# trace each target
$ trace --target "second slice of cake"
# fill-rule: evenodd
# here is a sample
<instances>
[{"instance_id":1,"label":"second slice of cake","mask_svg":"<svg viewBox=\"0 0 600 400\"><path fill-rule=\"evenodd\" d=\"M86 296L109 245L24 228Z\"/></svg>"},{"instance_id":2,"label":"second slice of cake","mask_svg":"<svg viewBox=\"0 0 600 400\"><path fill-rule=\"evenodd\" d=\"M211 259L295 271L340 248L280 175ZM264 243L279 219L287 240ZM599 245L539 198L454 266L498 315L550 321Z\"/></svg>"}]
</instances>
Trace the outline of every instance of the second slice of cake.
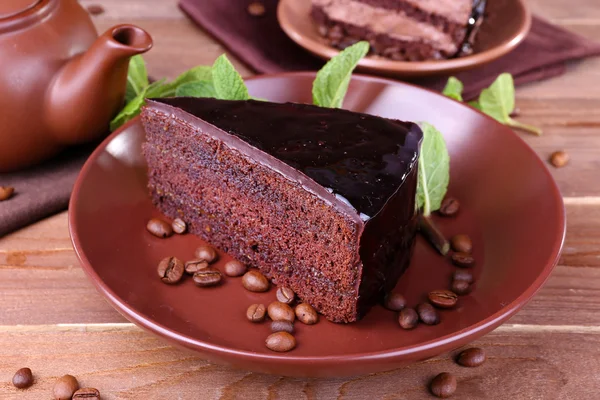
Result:
<instances>
[{"instance_id":1,"label":"second slice of cake","mask_svg":"<svg viewBox=\"0 0 600 400\"><path fill-rule=\"evenodd\" d=\"M229 101L195 98L150 99L141 114L147 137L143 152L148 164L149 189L155 205L168 217L181 218L188 223L190 231L250 266L257 267L277 284L291 288L301 300L311 304L328 319L337 322L352 322L362 317L369 308L393 288L410 261L416 228L415 203L418 158L422 132L416 124L345 111L292 103L282 104L257 101Z\"/></svg>"}]
</instances>

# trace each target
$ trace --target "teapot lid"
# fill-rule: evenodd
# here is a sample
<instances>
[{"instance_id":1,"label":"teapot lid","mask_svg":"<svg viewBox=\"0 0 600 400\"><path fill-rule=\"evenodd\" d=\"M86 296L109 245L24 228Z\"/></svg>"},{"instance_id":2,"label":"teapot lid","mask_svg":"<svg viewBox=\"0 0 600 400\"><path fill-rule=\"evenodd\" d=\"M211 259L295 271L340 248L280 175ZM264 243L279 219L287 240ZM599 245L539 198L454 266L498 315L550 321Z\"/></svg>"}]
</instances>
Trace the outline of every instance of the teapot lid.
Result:
<instances>
[{"instance_id":1,"label":"teapot lid","mask_svg":"<svg viewBox=\"0 0 600 400\"><path fill-rule=\"evenodd\" d=\"M0 0L0 20L9 18L33 8L43 0Z\"/></svg>"}]
</instances>

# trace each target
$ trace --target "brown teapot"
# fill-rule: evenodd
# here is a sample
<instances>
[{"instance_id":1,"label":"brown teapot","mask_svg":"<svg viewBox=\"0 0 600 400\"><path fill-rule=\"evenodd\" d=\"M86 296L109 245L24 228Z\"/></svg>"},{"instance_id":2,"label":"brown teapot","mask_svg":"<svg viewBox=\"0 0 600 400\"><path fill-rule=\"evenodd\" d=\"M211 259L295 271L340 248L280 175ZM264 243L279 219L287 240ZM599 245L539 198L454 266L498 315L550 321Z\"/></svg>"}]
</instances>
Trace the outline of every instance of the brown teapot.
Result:
<instances>
[{"instance_id":1,"label":"brown teapot","mask_svg":"<svg viewBox=\"0 0 600 400\"><path fill-rule=\"evenodd\" d=\"M76 0L0 0L0 172L15 170L35 164L54 155L67 146L97 139L108 132L109 122L122 106L126 88L128 64L131 56L145 52L152 47L152 39L144 30L132 25L115 26L99 37L89 16Z\"/></svg>"}]
</instances>

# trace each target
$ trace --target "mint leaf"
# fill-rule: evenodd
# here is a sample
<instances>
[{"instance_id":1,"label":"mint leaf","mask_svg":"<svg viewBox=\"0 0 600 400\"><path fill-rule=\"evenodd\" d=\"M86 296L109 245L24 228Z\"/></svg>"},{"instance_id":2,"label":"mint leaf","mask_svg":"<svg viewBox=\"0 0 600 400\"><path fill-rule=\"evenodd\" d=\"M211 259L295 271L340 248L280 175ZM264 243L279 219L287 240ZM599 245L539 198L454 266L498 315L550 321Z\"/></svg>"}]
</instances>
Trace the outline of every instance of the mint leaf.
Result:
<instances>
[{"instance_id":1,"label":"mint leaf","mask_svg":"<svg viewBox=\"0 0 600 400\"><path fill-rule=\"evenodd\" d=\"M531 125L521 123L511 118L510 115L514 110L515 106L515 92L513 78L509 73L501 73L489 88L482 90L478 101L481 111L490 116L498 121L511 127L521 129L541 136L542 131L538 128Z\"/></svg>"},{"instance_id":2,"label":"mint leaf","mask_svg":"<svg viewBox=\"0 0 600 400\"><path fill-rule=\"evenodd\" d=\"M478 110L481 110L481 107L478 101L471 101L467 103L469 104L468 105Z\"/></svg>"},{"instance_id":3,"label":"mint leaf","mask_svg":"<svg viewBox=\"0 0 600 400\"><path fill-rule=\"evenodd\" d=\"M212 81L212 66L197 66L181 74L171 82L165 84L162 90L162 97L171 97L176 95L176 92L179 87L184 84L197 81Z\"/></svg>"},{"instance_id":4,"label":"mint leaf","mask_svg":"<svg viewBox=\"0 0 600 400\"><path fill-rule=\"evenodd\" d=\"M217 99L228 100L248 100L249 96L248 91L242 78L228 59L225 54L224 54L217 58L212 68L212 79Z\"/></svg>"},{"instance_id":5,"label":"mint leaf","mask_svg":"<svg viewBox=\"0 0 600 400\"><path fill-rule=\"evenodd\" d=\"M176 97L203 97L216 98L217 95L213 84L209 81L196 81L194 82L190 82L180 85L176 90Z\"/></svg>"},{"instance_id":6,"label":"mint leaf","mask_svg":"<svg viewBox=\"0 0 600 400\"><path fill-rule=\"evenodd\" d=\"M140 113L141 108L145 103L145 97L147 88L143 88L141 92L124 107L110 123L110 130L113 131L117 129Z\"/></svg>"},{"instance_id":7,"label":"mint leaf","mask_svg":"<svg viewBox=\"0 0 600 400\"><path fill-rule=\"evenodd\" d=\"M126 103L128 103L141 93L149 84L145 63L141 55L135 55L130 59L128 71L126 92L125 99Z\"/></svg>"},{"instance_id":8,"label":"mint leaf","mask_svg":"<svg viewBox=\"0 0 600 400\"><path fill-rule=\"evenodd\" d=\"M453 76L449 78L443 91L443 95L454 99L463 102L462 94L464 87L463 83L455 77Z\"/></svg>"},{"instance_id":9,"label":"mint leaf","mask_svg":"<svg viewBox=\"0 0 600 400\"><path fill-rule=\"evenodd\" d=\"M312 93L313 95L313 104L323 107L338 108L342 107L343 101L349 85L352 73L360 60L366 55L369 50L369 42L362 41L348 47L332 58L319 70L313 83Z\"/></svg>"},{"instance_id":10,"label":"mint leaf","mask_svg":"<svg viewBox=\"0 0 600 400\"><path fill-rule=\"evenodd\" d=\"M418 208L423 209L423 214L426 218L434 211L438 210L446 193L449 182L450 162L449 156L443 136L435 127L428 123L420 121L419 125L423 132L423 136L418 163L417 204Z\"/></svg>"},{"instance_id":11,"label":"mint leaf","mask_svg":"<svg viewBox=\"0 0 600 400\"><path fill-rule=\"evenodd\" d=\"M162 79L162 80L154 82L147 87L145 98L152 98L169 97L164 95L167 89L167 84L165 84L166 79Z\"/></svg>"}]
</instances>

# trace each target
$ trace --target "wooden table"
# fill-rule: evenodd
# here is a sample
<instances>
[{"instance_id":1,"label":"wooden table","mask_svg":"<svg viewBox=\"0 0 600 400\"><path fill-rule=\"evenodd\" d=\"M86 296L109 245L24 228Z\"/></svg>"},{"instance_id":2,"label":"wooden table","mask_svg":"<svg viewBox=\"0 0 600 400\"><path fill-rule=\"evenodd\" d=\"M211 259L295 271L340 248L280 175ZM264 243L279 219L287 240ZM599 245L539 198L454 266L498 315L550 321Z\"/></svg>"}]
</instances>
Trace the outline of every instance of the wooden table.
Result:
<instances>
[{"instance_id":1,"label":"wooden table","mask_svg":"<svg viewBox=\"0 0 600 400\"><path fill-rule=\"evenodd\" d=\"M0 399L48 399L55 379L65 373L75 374L83 385L99 388L105 400L114 399L284 398L297 399L429 398L425 386L431 377L444 370L456 373L460 384L455 399L600 399L600 57L571 65L567 75L518 88L517 101L522 121L544 127L544 137L522 136L544 160L552 151L564 149L571 155L571 162L566 168L551 170L564 195L568 217L568 233L562 257L547 284L530 303L507 323L474 343L486 349L490 360L483 366L473 370L457 367L448 354L395 371L346 379L300 379L261 375L212 364L190 353L179 350L130 324L107 304L94 289L80 268L69 239L66 212L49 218L0 240ZM189 21L178 9L175 0L82 0L85 5L102 4L107 12L94 18L99 30L124 22L133 22L148 30L155 37L155 47L146 57L151 75L171 77L192 66L211 63L225 49ZM567 28L600 41L600 8L595 0L528 0L535 12ZM9 382L14 372L22 366L32 367L37 383L27 391L17 392ZM248 76L248 70L236 61L237 68Z\"/></svg>"}]
</instances>

